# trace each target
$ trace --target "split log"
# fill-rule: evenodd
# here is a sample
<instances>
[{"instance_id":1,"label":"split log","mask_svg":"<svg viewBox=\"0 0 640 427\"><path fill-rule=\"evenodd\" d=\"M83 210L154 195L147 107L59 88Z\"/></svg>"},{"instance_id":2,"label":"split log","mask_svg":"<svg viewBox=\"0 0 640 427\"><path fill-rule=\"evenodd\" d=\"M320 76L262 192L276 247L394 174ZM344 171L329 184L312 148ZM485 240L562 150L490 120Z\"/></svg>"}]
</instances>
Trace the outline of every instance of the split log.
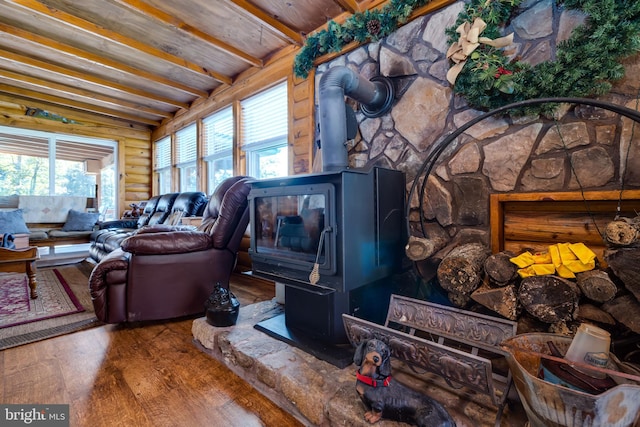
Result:
<instances>
[{"instance_id":1,"label":"split log","mask_svg":"<svg viewBox=\"0 0 640 427\"><path fill-rule=\"evenodd\" d=\"M484 271L483 268L484 262L490 253L489 249L482 244L476 243L469 243L458 246L453 249L444 257L437 270L437 277L441 287L451 293L458 294L468 295L476 289L480 285Z\"/></svg>"},{"instance_id":2,"label":"split log","mask_svg":"<svg viewBox=\"0 0 640 427\"><path fill-rule=\"evenodd\" d=\"M638 220L639 216L633 219L622 218L609 222L605 228L605 238L608 243L619 246L630 246L638 243L638 241L640 230L640 221Z\"/></svg>"},{"instance_id":3,"label":"split log","mask_svg":"<svg viewBox=\"0 0 640 427\"><path fill-rule=\"evenodd\" d=\"M455 307L462 308L466 308L471 300L470 296L464 294L453 292L448 292L447 296L449 300Z\"/></svg>"},{"instance_id":4,"label":"split log","mask_svg":"<svg viewBox=\"0 0 640 427\"><path fill-rule=\"evenodd\" d=\"M640 301L640 248L618 248L605 250L604 257L607 264L613 273L636 298Z\"/></svg>"},{"instance_id":5,"label":"split log","mask_svg":"<svg viewBox=\"0 0 640 427\"><path fill-rule=\"evenodd\" d=\"M405 248L405 251L408 258L413 261L421 261L432 256L446 245L449 240L443 236L436 235L430 238L426 238L414 236L410 236L407 244Z\"/></svg>"},{"instance_id":6,"label":"split log","mask_svg":"<svg viewBox=\"0 0 640 427\"><path fill-rule=\"evenodd\" d=\"M565 336L571 336L575 334L575 330L574 332L567 323L566 321L561 321L550 325L546 332Z\"/></svg>"},{"instance_id":7,"label":"split log","mask_svg":"<svg viewBox=\"0 0 640 427\"><path fill-rule=\"evenodd\" d=\"M533 276L525 278L521 282L518 294L518 298L524 309L530 314L536 318L546 323L554 323L571 320L578 306L580 292L575 284L565 279L552 275L545 275L543 276Z\"/></svg>"},{"instance_id":8,"label":"split log","mask_svg":"<svg viewBox=\"0 0 640 427\"><path fill-rule=\"evenodd\" d=\"M517 320L517 330L518 334L527 333L531 333L548 332L549 324L545 323L534 317L525 311L522 311Z\"/></svg>"},{"instance_id":9,"label":"split log","mask_svg":"<svg viewBox=\"0 0 640 427\"><path fill-rule=\"evenodd\" d=\"M517 320L519 314L518 311L517 294L515 286L513 285L504 286L499 288L492 288L483 284L471 294L471 298L478 303L510 320Z\"/></svg>"},{"instance_id":10,"label":"split log","mask_svg":"<svg viewBox=\"0 0 640 427\"><path fill-rule=\"evenodd\" d=\"M427 237L410 236L405 249L406 254L409 259L416 262L424 260L431 257L447 245L450 241L450 237L446 230L438 224L434 223L426 223L423 230Z\"/></svg>"},{"instance_id":11,"label":"split log","mask_svg":"<svg viewBox=\"0 0 640 427\"><path fill-rule=\"evenodd\" d=\"M615 296L618 290L617 287L606 272L601 270L591 270L576 274L576 282L585 297L595 302L602 303L612 300Z\"/></svg>"},{"instance_id":12,"label":"split log","mask_svg":"<svg viewBox=\"0 0 640 427\"><path fill-rule=\"evenodd\" d=\"M608 313L600 308L595 306L591 304L581 304L578 306L578 310L576 314L576 320L583 321L591 321L608 325L615 326L615 319Z\"/></svg>"},{"instance_id":13,"label":"split log","mask_svg":"<svg viewBox=\"0 0 640 427\"><path fill-rule=\"evenodd\" d=\"M602 305L602 309L613 316L617 321L636 333L640 334L640 304L632 295L626 294Z\"/></svg>"},{"instance_id":14,"label":"split log","mask_svg":"<svg viewBox=\"0 0 640 427\"><path fill-rule=\"evenodd\" d=\"M509 260L516 255L509 251L504 251L491 255L485 260L484 269L491 283L500 286L505 286L515 279L517 276L518 267Z\"/></svg>"},{"instance_id":15,"label":"split log","mask_svg":"<svg viewBox=\"0 0 640 427\"><path fill-rule=\"evenodd\" d=\"M441 261L440 259L432 258L427 258L427 259L419 261L414 262L415 269L418 275L426 282L430 281L436 277L437 271L438 266Z\"/></svg>"}]
</instances>

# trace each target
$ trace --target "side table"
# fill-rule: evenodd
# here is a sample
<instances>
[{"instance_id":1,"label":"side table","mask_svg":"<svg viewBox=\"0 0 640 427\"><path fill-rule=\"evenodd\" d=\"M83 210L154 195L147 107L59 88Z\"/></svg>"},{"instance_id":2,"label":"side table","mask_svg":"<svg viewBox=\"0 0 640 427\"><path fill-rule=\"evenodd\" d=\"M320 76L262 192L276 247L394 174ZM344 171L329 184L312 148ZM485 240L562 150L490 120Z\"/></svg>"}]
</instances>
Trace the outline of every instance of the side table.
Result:
<instances>
[{"instance_id":1,"label":"side table","mask_svg":"<svg viewBox=\"0 0 640 427\"><path fill-rule=\"evenodd\" d=\"M39 259L38 248L34 246L28 246L30 247L19 249L14 249L0 248L0 272L9 272L26 273L29 281L30 292L30 296L33 300L38 296L36 288L37 288L36 271L37 273L36 262Z\"/></svg>"}]
</instances>

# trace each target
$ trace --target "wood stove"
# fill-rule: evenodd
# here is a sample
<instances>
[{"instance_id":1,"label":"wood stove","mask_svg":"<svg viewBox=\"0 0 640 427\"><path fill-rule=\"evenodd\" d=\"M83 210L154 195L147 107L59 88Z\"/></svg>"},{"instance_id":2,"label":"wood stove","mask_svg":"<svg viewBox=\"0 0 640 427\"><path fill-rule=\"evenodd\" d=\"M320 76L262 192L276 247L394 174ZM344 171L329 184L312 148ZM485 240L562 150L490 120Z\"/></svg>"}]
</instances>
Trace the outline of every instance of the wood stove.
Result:
<instances>
[{"instance_id":1,"label":"wood stove","mask_svg":"<svg viewBox=\"0 0 640 427\"><path fill-rule=\"evenodd\" d=\"M364 318L383 316L386 311L383 300L389 301L384 281L399 270L405 237L404 224L405 179L403 172L377 167L370 170L345 170L254 181L249 195L251 238L250 253L254 275L285 284L285 308L282 320L287 329L323 343L338 344L347 342L341 315L345 313ZM317 273L314 280L312 272Z\"/></svg>"}]
</instances>

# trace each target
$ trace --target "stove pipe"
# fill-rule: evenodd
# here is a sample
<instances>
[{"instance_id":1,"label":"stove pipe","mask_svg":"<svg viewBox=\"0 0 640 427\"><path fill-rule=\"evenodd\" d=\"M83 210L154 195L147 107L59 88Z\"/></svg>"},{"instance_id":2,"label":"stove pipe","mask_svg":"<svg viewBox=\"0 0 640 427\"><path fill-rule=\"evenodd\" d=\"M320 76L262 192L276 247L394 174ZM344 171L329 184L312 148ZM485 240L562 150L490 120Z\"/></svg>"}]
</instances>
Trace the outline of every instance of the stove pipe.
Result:
<instances>
[{"instance_id":1,"label":"stove pipe","mask_svg":"<svg viewBox=\"0 0 640 427\"><path fill-rule=\"evenodd\" d=\"M388 112L392 104L395 93L393 83L385 76L375 76L371 80L367 80L349 68L342 66L336 66L324 73L319 84L319 113L320 135L323 164L323 171L338 171L348 169L348 155L346 145L347 139L347 107L344 99L345 95L361 103L361 110L365 116L371 118L380 116Z\"/></svg>"}]
</instances>

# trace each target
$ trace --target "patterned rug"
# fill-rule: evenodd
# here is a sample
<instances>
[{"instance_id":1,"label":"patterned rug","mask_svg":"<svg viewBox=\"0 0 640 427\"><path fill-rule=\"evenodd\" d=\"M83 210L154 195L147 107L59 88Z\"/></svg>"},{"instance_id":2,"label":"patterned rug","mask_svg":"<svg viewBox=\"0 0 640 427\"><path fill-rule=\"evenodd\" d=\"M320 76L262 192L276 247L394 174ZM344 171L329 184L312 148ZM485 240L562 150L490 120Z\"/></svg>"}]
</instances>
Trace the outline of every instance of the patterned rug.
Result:
<instances>
[{"instance_id":1,"label":"patterned rug","mask_svg":"<svg viewBox=\"0 0 640 427\"><path fill-rule=\"evenodd\" d=\"M10 274L0 276L0 328L15 326L40 320L44 320L85 311L58 270L54 269L41 272L38 279L39 285L37 289L39 298L31 299L29 293L28 279L26 274Z\"/></svg>"},{"instance_id":2,"label":"patterned rug","mask_svg":"<svg viewBox=\"0 0 640 427\"><path fill-rule=\"evenodd\" d=\"M95 316L88 289L88 279L92 265L86 261L77 264L37 269L38 298L30 300L27 276L23 274L0 274L0 350L83 329L99 324Z\"/></svg>"}]
</instances>

